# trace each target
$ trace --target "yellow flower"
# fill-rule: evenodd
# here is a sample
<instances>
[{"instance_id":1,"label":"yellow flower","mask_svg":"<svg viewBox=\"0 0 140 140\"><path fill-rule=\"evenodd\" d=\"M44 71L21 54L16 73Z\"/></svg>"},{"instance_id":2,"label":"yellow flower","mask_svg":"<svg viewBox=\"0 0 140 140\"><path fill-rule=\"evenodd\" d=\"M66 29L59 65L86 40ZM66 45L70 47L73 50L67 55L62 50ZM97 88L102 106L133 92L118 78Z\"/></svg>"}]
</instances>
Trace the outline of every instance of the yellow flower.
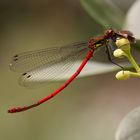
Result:
<instances>
[{"instance_id":1,"label":"yellow flower","mask_svg":"<svg viewBox=\"0 0 140 140\"><path fill-rule=\"evenodd\" d=\"M119 80L126 80L130 78L131 77L136 77L140 78L140 74L136 72L126 71L122 71L124 70L120 71L116 74L116 78Z\"/></svg>"},{"instance_id":2,"label":"yellow flower","mask_svg":"<svg viewBox=\"0 0 140 140\"><path fill-rule=\"evenodd\" d=\"M116 42L116 46L120 49L126 53L128 53L129 52L131 47L130 48L130 43L128 39L124 38L119 38L121 39L117 39Z\"/></svg>"},{"instance_id":3,"label":"yellow flower","mask_svg":"<svg viewBox=\"0 0 140 140\"><path fill-rule=\"evenodd\" d=\"M130 76L130 71L122 71L124 70L120 71L116 74L116 78L119 80L125 80L129 79L131 75Z\"/></svg>"},{"instance_id":4,"label":"yellow flower","mask_svg":"<svg viewBox=\"0 0 140 140\"><path fill-rule=\"evenodd\" d=\"M117 45L118 49L114 51L113 55L116 57L122 58L124 56L128 58L128 59L131 63L135 69L138 74L139 72L138 76L140 73L140 68L132 56L130 50L131 48L129 40L125 38L117 38L116 43L116 47Z\"/></svg>"},{"instance_id":5,"label":"yellow flower","mask_svg":"<svg viewBox=\"0 0 140 140\"><path fill-rule=\"evenodd\" d=\"M123 50L119 49L116 49L113 53L114 56L116 57L123 58L125 55L126 57L126 55Z\"/></svg>"}]
</instances>

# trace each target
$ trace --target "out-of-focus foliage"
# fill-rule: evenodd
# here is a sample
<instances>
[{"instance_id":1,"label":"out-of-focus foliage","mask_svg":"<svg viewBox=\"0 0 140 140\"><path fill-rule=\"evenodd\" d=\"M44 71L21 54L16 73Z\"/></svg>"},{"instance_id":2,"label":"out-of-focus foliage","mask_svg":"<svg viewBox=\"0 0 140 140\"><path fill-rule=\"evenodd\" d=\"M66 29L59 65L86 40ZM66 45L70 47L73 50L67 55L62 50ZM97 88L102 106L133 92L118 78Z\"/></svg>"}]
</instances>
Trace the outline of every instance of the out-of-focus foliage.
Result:
<instances>
[{"instance_id":1,"label":"out-of-focus foliage","mask_svg":"<svg viewBox=\"0 0 140 140\"><path fill-rule=\"evenodd\" d=\"M83 7L94 20L104 28L108 28L113 27L111 28L121 29L124 21L124 17L125 17L122 11L115 5L111 1L99 0L80 0Z\"/></svg>"},{"instance_id":2,"label":"out-of-focus foliage","mask_svg":"<svg viewBox=\"0 0 140 140\"><path fill-rule=\"evenodd\" d=\"M26 51L46 48L47 47L65 45L77 41L84 40L102 33L105 31L102 29L107 27L100 23L87 14L87 13L81 6L78 0L63 0L59 1L53 0L30 0L18 1L4 0L0 2L1 31L0 34L0 66L1 64L0 73L1 74L0 81L0 87L1 91L0 98L0 139L3 140L87 140L114 140L114 135L121 118L134 106L139 105L140 100L139 87L136 85L139 83L139 79L133 79L123 82L117 81L114 77L115 74L111 72L116 68L111 65L106 65L103 60L99 62L99 58L107 59L104 51L97 52L95 57L93 59L94 62L85 67L83 73L80 75L94 75L88 77L77 79L68 87L52 100L40 106L29 111L15 114L8 114L7 109L11 106L13 107L17 105L27 105L34 102L52 92L60 83L30 90L19 86L17 82L18 75L10 71L8 65L11 59L14 54ZM126 7L125 3L133 0L120 0L121 8ZM95 74L100 74L108 70L111 73L96 76ZM102 10L99 3L96 12Z\"/></svg>"},{"instance_id":3,"label":"out-of-focus foliage","mask_svg":"<svg viewBox=\"0 0 140 140\"><path fill-rule=\"evenodd\" d=\"M116 140L140 140L140 107L137 108L133 110L127 115L126 116L121 122L117 131L116 136Z\"/></svg>"},{"instance_id":4,"label":"out-of-focus foliage","mask_svg":"<svg viewBox=\"0 0 140 140\"><path fill-rule=\"evenodd\" d=\"M138 0L131 6L131 7L127 13L126 18L126 19L125 23L124 28L129 30L132 31L137 40L137 44L136 42L135 47L139 49L140 51L140 20L139 16L140 10L140 1Z\"/></svg>"}]
</instances>

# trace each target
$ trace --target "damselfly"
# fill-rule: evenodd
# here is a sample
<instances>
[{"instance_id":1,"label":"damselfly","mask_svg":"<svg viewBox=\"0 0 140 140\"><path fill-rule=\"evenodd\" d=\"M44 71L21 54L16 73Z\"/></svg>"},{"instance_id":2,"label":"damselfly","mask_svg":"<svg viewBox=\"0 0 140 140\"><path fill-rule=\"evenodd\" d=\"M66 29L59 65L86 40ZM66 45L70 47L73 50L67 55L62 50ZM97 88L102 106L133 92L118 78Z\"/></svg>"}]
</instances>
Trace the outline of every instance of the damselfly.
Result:
<instances>
[{"instance_id":1,"label":"damselfly","mask_svg":"<svg viewBox=\"0 0 140 140\"><path fill-rule=\"evenodd\" d=\"M12 60L10 64L11 71L12 70L18 72L23 72L23 73L20 78L20 81L19 81L22 86L28 86L39 83L38 77L41 76L46 79L47 79L47 77L51 75L52 79L58 78L59 77L63 74L67 72L72 66L74 62L82 56L85 55L80 65L76 71L72 74L69 79L68 79L57 89L56 90L40 100L33 104L28 106L12 108L7 111L10 113L12 113L24 111L30 109L39 105L43 103L52 98L65 88L77 77L88 61L92 56L94 52L94 51L103 46L107 48L108 51L110 48L110 44L114 42L119 38L127 38L131 43L135 43L135 39L130 31L116 31L112 29L109 29L105 31L103 35L93 38L89 39L89 41L79 42L80 43L75 43L71 45L55 48L48 48L40 50L27 52L15 55ZM60 66L59 66L62 62L64 64ZM53 71L52 68L50 71L50 67L53 67ZM67 63L71 61L72 63Z\"/></svg>"}]
</instances>

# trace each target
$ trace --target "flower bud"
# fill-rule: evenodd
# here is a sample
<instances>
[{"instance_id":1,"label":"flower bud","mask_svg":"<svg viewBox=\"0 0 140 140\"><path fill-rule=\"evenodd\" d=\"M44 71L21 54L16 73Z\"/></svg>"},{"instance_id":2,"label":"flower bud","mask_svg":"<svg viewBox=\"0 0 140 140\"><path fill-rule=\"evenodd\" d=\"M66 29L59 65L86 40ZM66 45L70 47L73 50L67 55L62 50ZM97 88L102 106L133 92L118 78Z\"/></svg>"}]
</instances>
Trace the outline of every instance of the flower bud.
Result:
<instances>
[{"instance_id":1,"label":"flower bud","mask_svg":"<svg viewBox=\"0 0 140 140\"><path fill-rule=\"evenodd\" d=\"M125 53L120 49L116 49L113 53L114 57L117 57L121 58L125 56Z\"/></svg>"},{"instance_id":2,"label":"flower bud","mask_svg":"<svg viewBox=\"0 0 140 140\"><path fill-rule=\"evenodd\" d=\"M130 71L122 71L124 70L121 71L116 74L116 78L119 80L125 80L129 79L131 75L130 76Z\"/></svg>"},{"instance_id":3,"label":"flower bud","mask_svg":"<svg viewBox=\"0 0 140 140\"><path fill-rule=\"evenodd\" d=\"M130 43L128 39L124 38L119 38L121 39L117 39L116 42L116 46L120 49L121 49L125 52L126 51L130 51Z\"/></svg>"}]
</instances>

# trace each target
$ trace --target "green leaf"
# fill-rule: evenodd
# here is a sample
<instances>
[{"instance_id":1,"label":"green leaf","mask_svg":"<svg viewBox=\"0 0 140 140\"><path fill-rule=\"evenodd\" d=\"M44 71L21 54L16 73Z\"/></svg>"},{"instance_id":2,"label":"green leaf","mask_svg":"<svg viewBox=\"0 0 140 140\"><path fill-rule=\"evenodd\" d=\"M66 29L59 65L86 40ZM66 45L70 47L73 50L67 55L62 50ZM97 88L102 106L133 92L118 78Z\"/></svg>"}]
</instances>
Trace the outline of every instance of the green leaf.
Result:
<instances>
[{"instance_id":1,"label":"green leaf","mask_svg":"<svg viewBox=\"0 0 140 140\"><path fill-rule=\"evenodd\" d=\"M134 44L134 47L138 49L140 52L140 20L139 16L140 10L140 1L138 0L136 1L135 1L131 7L129 9L126 15L124 27L124 29L130 30L134 35L134 36L137 40L136 44Z\"/></svg>"},{"instance_id":2,"label":"green leaf","mask_svg":"<svg viewBox=\"0 0 140 140\"><path fill-rule=\"evenodd\" d=\"M121 122L116 133L116 140L140 140L140 107L136 108L126 115Z\"/></svg>"},{"instance_id":3,"label":"green leaf","mask_svg":"<svg viewBox=\"0 0 140 140\"><path fill-rule=\"evenodd\" d=\"M110 27L112 28L121 29L124 21L124 17L125 17L121 10L115 5L113 3L105 1L106 0L80 0L81 4L83 7L94 20L96 20L96 22L102 26L106 29L106 28L110 28Z\"/></svg>"}]
</instances>

